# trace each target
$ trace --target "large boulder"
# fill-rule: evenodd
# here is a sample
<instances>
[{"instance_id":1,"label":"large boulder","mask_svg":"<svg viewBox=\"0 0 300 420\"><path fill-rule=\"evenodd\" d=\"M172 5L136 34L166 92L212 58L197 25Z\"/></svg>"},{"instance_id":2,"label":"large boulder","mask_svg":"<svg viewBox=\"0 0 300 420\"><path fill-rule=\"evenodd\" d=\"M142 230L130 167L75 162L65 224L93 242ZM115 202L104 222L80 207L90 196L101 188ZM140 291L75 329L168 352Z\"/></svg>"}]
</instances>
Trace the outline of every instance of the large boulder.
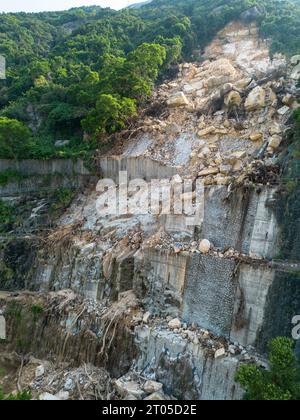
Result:
<instances>
[{"instance_id":1,"label":"large boulder","mask_svg":"<svg viewBox=\"0 0 300 420\"><path fill-rule=\"evenodd\" d=\"M161 392L156 392L154 393L149 396L145 398L144 399L144 400L155 401L155 400L158 401L163 401L167 399L167 397Z\"/></svg>"},{"instance_id":2,"label":"large boulder","mask_svg":"<svg viewBox=\"0 0 300 420\"><path fill-rule=\"evenodd\" d=\"M262 141L263 139L263 133L259 132L255 132L256 133L252 133L250 136L250 140L254 142Z\"/></svg>"},{"instance_id":3,"label":"large boulder","mask_svg":"<svg viewBox=\"0 0 300 420\"><path fill-rule=\"evenodd\" d=\"M199 249L201 253L206 254L210 251L211 247L211 244L209 240L205 239L200 242Z\"/></svg>"},{"instance_id":4,"label":"large boulder","mask_svg":"<svg viewBox=\"0 0 300 420\"><path fill-rule=\"evenodd\" d=\"M118 392L121 396L125 397L129 395L133 395L135 397L139 399L143 397L144 393L144 392L141 388L141 387L138 383L134 381L128 380L125 378L121 378L115 381L115 387Z\"/></svg>"},{"instance_id":5,"label":"large boulder","mask_svg":"<svg viewBox=\"0 0 300 420\"><path fill-rule=\"evenodd\" d=\"M245 108L247 112L251 112L259 110L265 107L266 97L266 93L265 91L262 87L258 86L251 91L246 99L245 104Z\"/></svg>"},{"instance_id":6,"label":"large boulder","mask_svg":"<svg viewBox=\"0 0 300 420\"><path fill-rule=\"evenodd\" d=\"M200 137L205 137L214 133L215 133L215 129L216 130L214 126L209 126L211 127L204 128L204 129L199 131L198 134L199 137L202 138Z\"/></svg>"},{"instance_id":7,"label":"large boulder","mask_svg":"<svg viewBox=\"0 0 300 420\"><path fill-rule=\"evenodd\" d=\"M181 327L181 321L177 318L176 318L169 321L168 326L171 329L180 329Z\"/></svg>"},{"instance_id":8,"label":"large boulder","mask_svg":"<svg viewBox=\"0 0 300 420\"><path fill-rule=\"evenodd\" d=\"M269 147L271 147L273 149L277 149L280 145L282 141L282 137L278 135L274 135L270 138L269 143Z\"/></svg>"},{"instance_id":9,"label":"large boulder","mask_svg":"<svg viewBox=\"0 0 300 420\"><path fill-rule=\"evenodd\" d=\"M271 136L280 134L282 133L282 129L279 123L275 122L274 122L271 127L270 126L269 132Z\"/></svg>"},{"instance_id":10,"label":"large boulder","mask_svg":"<svg viewBox=\"0 0 300 420\"><path fill-rule=\"evenodd\" d=\"M59 401L60 399L59 397L47 392L43 393L39 395L39 400L42 401Z\"/></svg>"},{"instance_id":11,"label":"large boulder","mask_svg":"<svg viewBox=\"0 0 300 420\"><path fill-rule=\"evenodd\" d=\"M228 79L233 79L237 76L237 72L236 70L229 59L225 58L221 58L211 63L208 70L211 74L211 76L227 76L230 78Z\"/></svg>"},{"instance_id":12,"label":"large boulder","mask_svg":"<svg viewBox=\"0 0 300 420\"><path fill-rule=\"evenodd\" d=\"M225 356L226 354L225 348L223 347L221 348L217 350L216 349L215 355L215 359L217 359Z\"/></svg>"},{"instance_id":13,"label":"large boulder","mask_svg":"<svg viewBox=\"0 0 300 420\"><path fill-rule=\"evenodd\" d=\"M198 175L200 177L212 175L215 175L219 173L219 168L215 167L211 167L204 169L199 172Z\"/></svg>"},{"instance_id":14,"label":"large boulder","mask_svg":"<svg viewBox=\"0 0 300 420\"><path fill-rule=\"evenodd\" d=\"M163 387L163 384L152 380L147 380L143 387L144 391L148 394L153 394L153 393L162 391Z\"/></svg>"},{"instance_id":15,"label":"large boulder","mask_svg":"<svg viewBox=\"0 0 300 420\"><path fill-rule=\"evenodd\" d=\"M226 95L224 99L224 102L227 107L231 107L235 106L238 107L241 105L242 101L242 99L238 91L232 91Z\"/></svg>"},{"instance_id":16,"label":"large boulder","mask_svg":"<svg viewBox=\"0 0 300 420\"><path fill-rule=\"evenodd\" d=\"M188 100L183 92L178 92L170 97L167 102L168 106L172 108L181 107L188 107L190 104Z\"/></svg>"}]
</instances>

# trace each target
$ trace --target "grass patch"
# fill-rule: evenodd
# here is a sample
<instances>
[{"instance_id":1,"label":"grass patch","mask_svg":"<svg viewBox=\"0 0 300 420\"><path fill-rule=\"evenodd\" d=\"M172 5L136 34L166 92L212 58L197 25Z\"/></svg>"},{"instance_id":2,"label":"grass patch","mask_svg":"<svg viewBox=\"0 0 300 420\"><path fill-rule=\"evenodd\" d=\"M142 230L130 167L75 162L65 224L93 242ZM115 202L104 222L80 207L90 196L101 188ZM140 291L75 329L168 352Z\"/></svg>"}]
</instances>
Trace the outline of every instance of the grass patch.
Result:
<instances>
[{"instance_id":1,"label":"grass patch","mask_svg":"<svg viewBox=\"0 0 300 420\"><path fill-rule=\"evenodd\" d=\"M40 315L41 316L44 312L44 308L42 306L38 305L32 305L31 310L31 314L32 312L34 321L35 323L38 319Z\"/></svg>"},{"instance_id":2,"label":"grass patch","mask_svg":"<svg viewBox=\"0 0 300 420\"><path fill-rule=\"evenodd\" d=\"M8 306L6 310L5 316L9 318L12 318L18 321L19 323L22 319L22 307L19 303L12 301Z\"/></svg>"},{"instance_id":3,"label":"grass patch","mask_svg":"<svg viewBox=\"0 0 300 420\"><path fill-rule=\"evenodd\" d=\"M66 209L71 203L76 195L76 191L67 188L63 188L61 189L56 191L55 194L55 202L52 204L51 209L53 212Z\"/></svg>"},{"instance_id":4,"label":"grass patch","mask_svg":"<svg viewBox=\"0 0 300 420\"><path fill-rule=\"evenodd\" d=\"M16 219L15 209L11 206L4 202L5 201L0 200L0 233L6 231L9 226L14 224L14 223Z\"/></svg>"}]
</instances>

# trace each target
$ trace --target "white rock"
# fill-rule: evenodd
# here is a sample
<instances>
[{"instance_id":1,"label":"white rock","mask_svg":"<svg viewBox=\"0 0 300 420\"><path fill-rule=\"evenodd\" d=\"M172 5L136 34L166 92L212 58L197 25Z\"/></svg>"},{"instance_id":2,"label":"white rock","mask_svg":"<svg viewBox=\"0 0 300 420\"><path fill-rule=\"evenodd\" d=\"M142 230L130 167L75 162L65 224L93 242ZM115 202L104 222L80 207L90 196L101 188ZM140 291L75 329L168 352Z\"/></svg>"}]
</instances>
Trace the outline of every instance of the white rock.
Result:
<instances>
[{"instance_id":1,"label":"white rock","mask_svg":"<svg viewBox=\"0 0 300 420\"><path fill-rule=\"evenodd\" d=\"M230 354L235 355L237 351L236 346L232 345L230 345L228 349Z\"/></svg>"},{"instance_id":2,"label":"white rock","mask_svg":"<svg viewBox=\"0 0 300 420\"><path fill-rule=\"evenodd\" d=\"M72 378L68 378L65 383L64 388L66 391L70 391L74 389L75 387L75 386L74 382Z\"/></svg>"},{"instance_id":3,"label":"white rock","mask_svg":"<svg viewBox=\"0 0 300 420\"><path fill-rule=\"evenodd\" d=\"M269 132L271 135L280 134L282 133L282 129L280 125L281 124L275 123L270 127Z\"/></svg>"},{"instance_id":4,"label":"white rock","mask_svg":"<svg viewBox=\"0 0 300 420\"><path fill-rule=\"evenodd\" d=\"M285 106L277 110L277 113L280 115L284 115L291 110L290 109L288 106Z\"/></svg>"},{"instance_id":5,"label":"white rock","mask_svg":"<svg viewBox=\"0 0 300 420\"><path fill-rule=\"evenodd\" d=\"M35 377L38 378L42 377L45 373L45 369L43 365L41 365L37 367L35 371Z\"/></svg>"},{"instance_id":6,"label":"white rock","mask_svg":"<svg viewBox=\"0 0 300 420\"><path fill-rule=\"evenodd\" d=\"M202 152L204 156L209 156L211 152L210 148L206 146L202 148L201 152Z\"/></svg>"},{"instance_id":7,"label":"white rock","mask_svg":"<svg viewBox=\"0 0 300 420\"><path fill-rule=\"evenodd\" d=\"M137 398L142 398L143 394L144 396L144 391L142 390L140 386L137 382L119 379L115 381L115 386L120 395L124 397L128 395L132 395Z\"/></svg>"},{"instance_id":8,"label":"white rock","mask_svg":"<svg viewBox=\"0 0 300 420\"><path fill-rule=\"evenodd\" d=\"M205 169L199 172L198 176L200 177L202 176L215 175L219 173L219 168L217 167L212 167Z\"/></svg>"},{"instance_id":9,"label":"white rock","mask_svg":"<svg viewBox=\"0 0 300 420\"><path fill-rule=\"evenodd\" d=\"M297 65L300 61L300 55L296 55L292 57L291 60L291 64L293 65Z\"/></svg>"},{"instance_id":10,"label":"white rock","mask_svg":"<svg viewBox=\"0 0 300 420\"><path fill-rule=\"evenodd\" d=\"M215 359L225 356L226 352L224 347L221 348L217 350L216 349L215 355Z\"/></svg>"},{"instance_id":11,"label":"white rock","mask_svg":"<svg viewBox=\"0 0 300 420\"><path fill-rule=\"evenodd\" d=\"M225 161L231 164L235 164L238 161L245 158L247 155L248 154L244 151L235 151L237 152L232 152L229 156L224 159Z\"/></svg>"},{"instance_id":12,"label":"white rock","mask_svg":"<svg viewBox=\"0 0 300 420\"><path fill-rule=\"evenodd\" d=\"M176 319L172 319L171 322L170 320L168 324L169 328L174 329L180 329L181 327L181 322L178 318L174 318Z\"/></svg>"},{"instance_id":13,"label":"white rock","mask_svg":"<svg viewBox=\"0 0 300 420\"><path fill-rule=\"evenodd\" d=\"M199 344L199 340L198 337L195 337L193 341L194 346L195 345L198 345Z\"/></svg>"},{"instance_id":14,"label":"white rock","mask_svg":"<svg viewBox=\"0 0 300 420\"><path fill-rule=\"evenodd\" d=\"M201 253L205 254L209 252L211 248L211 244L209 240L205 239L200 242L199 249Z\"/></svg>"},{"instance_id":15,"label":"white rock","mask_svg":"<svg viewBox=\"0 0 300 420\"><path fill-rule=\"evenodd\" d=\"M128 395L123 399L127 401L133 400L132 401L138 400L139 399L134 396L135 395L130 394Z\"/></svg>"},{"instance_id":16,"label":"white rock","mask_svg":"<svg viewBox=\"0 0 300 420\"><path fill-rule=\"evenodd\" d=\"M70 144L70 141L68 140L59 140L55 142L55 147L60 148L60 147L64 147Z\"/></svg>"},{"instance_id":17,"label":"white rock","mask_svg":"<svg viewBox=\"0 0 300 420\"><path fill-rule=\"evenodd\" d=\"M46 392L39 395L39 400L50 401L56 401L61 400L58 397L52 394Z\"/></svg>"},{"instance_id":18,"label":"white rock","mask_svg":"<svg viewBox=\"0 0 300 420\"><path fill-rule=\"evenodd\" d=\"M144 399L145 400L155 400L160 401L158 400L162 401L167 399L166 398L163 393L159 392L156 392L152 394Z\"/></svg>"},{"instance_id":19,"label":"white rock","mask_svg":"<svg viewBox=\"0 0 300 420\"><path fill-rule=\"evenodd\" d=\"M143 322L147 324L148 323L151 316L150 312L146 312L143 316Z\"/></svg>"},{"instance_id":20,"label":"white rock","mask_svg":"<svg viewBox=\"0 0 300 420\"><path fill-rule=\"evenodd\" d=\"M60 400L64 401L69 400L70 396L69 392L68 391L64 391L62 390L56 394L55 393L55 397L56 397Z\"/></svg>"},{"instance_id":21,"label":"white rock","mask_svg":"<svg viewBox=\"0 0 300 420\"><path fill-rule=\"evenodd\" d=\"M258 86L251 91L246 99L245 104L245 108L247 112L255 111L261 109L265 107L266 92L265 91L262 87Z\"/></svg>"},{"instance_id":22,"label":"white rock","mask_svg":"<svg viewBox=\"0 0 300 420\"><path fill-rule=\"evenodd\" d=\"M163 384L160 383L152 380L149 380L144 384L143 389L146 393L151 394L161 391L163 387Z\"/></svg>"},{"instance_id":23,"label":"white rock","mask_svg":"<svg viewBox=\"0 0 300 420\"><path fill-rule=\"evenodd\" d=\"M293 70L290 77L295 80L298 80L300 77L300 62Z\"/></svg>"},{"instance_id":24,"label":"white rock","mask_svg":"<svg viewBox=\"0 0 300 420\"><path fill-rule=\"evenodd\" d=\"M188 100L183 92L178 92L170 97L167 102L168 106L172 107L179 107L183 106L185 107L190 105L189 101Z\"/></svg>"},{"instance_id":25,"label":"white rock","mask_svg":"<svg viewBox=\"0 0 300 420\"><path fill-rule=\"evenodd\" d=\"M255 133L254 133L250 135L250 140L254 142L260 141L263 140L263 134L259 132Z\"/></svg>"},{"instance_id":26,"label":"white rock","mask_svg":"<svg viewBox=\"0 0 300 420\"><path fill-rule=\"evenodd\" d=\"M214 133L216 130L217 129L213 126L212 126L205 128L201 130L198 132L198 136L201 138Z\"/></svg>"}]
</instances>

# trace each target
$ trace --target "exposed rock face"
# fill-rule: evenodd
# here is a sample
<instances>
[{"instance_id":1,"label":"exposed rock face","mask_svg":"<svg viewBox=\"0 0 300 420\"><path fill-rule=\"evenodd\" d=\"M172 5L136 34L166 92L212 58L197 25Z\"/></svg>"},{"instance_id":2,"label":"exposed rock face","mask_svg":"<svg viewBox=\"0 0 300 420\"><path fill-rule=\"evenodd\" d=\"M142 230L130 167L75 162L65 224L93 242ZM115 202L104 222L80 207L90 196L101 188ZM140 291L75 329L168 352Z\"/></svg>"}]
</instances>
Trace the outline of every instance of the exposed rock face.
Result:
<instances>
[{"instance_id":1,"label":"exposed rock face","mask_svg":"<svg viewBox=\"0 0 300 420\"><path fill-rule=\"evenodd\" d=\"M262 12L257 6L255 6L247 10L241 14L241 18L245 23L255 20L260 16L261 16Z\"/></svg>"},{"instance_id":2,"label":"exposed rock face","mask_svg":"<svg viewBox=\"0 0 300 420\"><path fill-rule=\"evenodd\" d=\"M291 289L297 295L299 286L289 274L290 267L272 260L280 254L279 228L274 208L277 195L278 175L277 154L281 149L285 125L293 109L295 84L292 77L298 71L287 67L286 59L278 54L271 62L267 44L259 40L255 23L246 26L236 22L227 26L205 51L201 64L182 64L176 80L159 86L153 94L153 104L164 104L162 112L155 117L145 117L129 140L121 141L107 155L98 157L98 167L102 177L118 184L120 171L127 171L128 181L139 179L144 182L139 191L142 199L148 196L153 179L165 179L172 190L180 189L183 180L190 181L188 188L180 190L180 198L191 201L195 214L192 223L188 223L189 208L178 214L165 212L165 202L159 204L155 212L136 213L132 212L99 214L99 201L105 193L92 185L80 192L70 207L41 242L31 264L23 270L23 287L50 294L50 307L56 317L60 307L59 325L51 316L34 325L35 338L48 337L40 349L33 342L28 350L46 357L46 347L53 349L53 358L64 348L63 359L70 358L79 365L86 362L105 367L116 380L113 386L119 398L161 400L171 395L181 399L239 399L243 392L234 380L236 369L244 362L262 363L255 349L264 352L267 341L280 329L287 331L286 318L277 313L278 326L273 326L271 313L286 302L294 309ZM63 289L69 289L94 303L92 309L80 300L74 305L75 297L63 304L57 295ZM13 320L8 324L12 350L18 339L30 334L31 329L18 327L13 334ZM32 296L21 296L28 321ZM200 179L204 200L198 204L195 186ZM254 7L244 17L248 22L258 15ZM110 199L115 193L113 186L108 192ZM121 197L120 204L126 205L130 202ZM255 348L251 354L244 348L249 346ZM170 199L171 208L175 206L174 200ZM293 67L299 62L294 57ZM130 190L129 199L135 196ZM62 347L66 333L68 338Z\"/></svg>"}]
</instances>

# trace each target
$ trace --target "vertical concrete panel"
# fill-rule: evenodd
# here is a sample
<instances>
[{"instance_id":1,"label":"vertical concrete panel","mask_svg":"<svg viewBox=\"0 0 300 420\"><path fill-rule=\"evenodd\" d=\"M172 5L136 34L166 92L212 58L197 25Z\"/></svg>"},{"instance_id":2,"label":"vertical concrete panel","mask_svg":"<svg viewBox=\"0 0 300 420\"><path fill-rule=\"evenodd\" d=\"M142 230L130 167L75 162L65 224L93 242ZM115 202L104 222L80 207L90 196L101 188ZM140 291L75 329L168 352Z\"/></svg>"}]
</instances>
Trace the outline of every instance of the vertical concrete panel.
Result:
<instances>
[{"instance_id":1,"label":"vertical concrete panel","mask_svg":"<svg viewBox=\"0 0 300 420\"><path fill-rule=\"evenodd\" d=\"M211 256L207 256L195 255L191 260L188 267L186 279L186 286L184 295L183 314L183 318L190 323L194 322L202 327L210 330L218 335L223 335L228 337L230 333L235 294L235 287L233 275L236 264L233 260L222 259Z\"/></svg>"},{"instance_id":2,"label":"vertical concrete panel","mask_svg":"<svg viewBox=\"0 0 300 420\"><path fill-rule=\"evenodd\" d=\"M250 345L255 345L259 333L263 325L264 317L266 309L266 301L269 290L273 282L275 274L275 271L264 266L254 267L244 264L242 264L239 271L237 289L235 300L233 323L230 336L232 341L236 341L245 346Z\"/></svg>"}]
</instances>

